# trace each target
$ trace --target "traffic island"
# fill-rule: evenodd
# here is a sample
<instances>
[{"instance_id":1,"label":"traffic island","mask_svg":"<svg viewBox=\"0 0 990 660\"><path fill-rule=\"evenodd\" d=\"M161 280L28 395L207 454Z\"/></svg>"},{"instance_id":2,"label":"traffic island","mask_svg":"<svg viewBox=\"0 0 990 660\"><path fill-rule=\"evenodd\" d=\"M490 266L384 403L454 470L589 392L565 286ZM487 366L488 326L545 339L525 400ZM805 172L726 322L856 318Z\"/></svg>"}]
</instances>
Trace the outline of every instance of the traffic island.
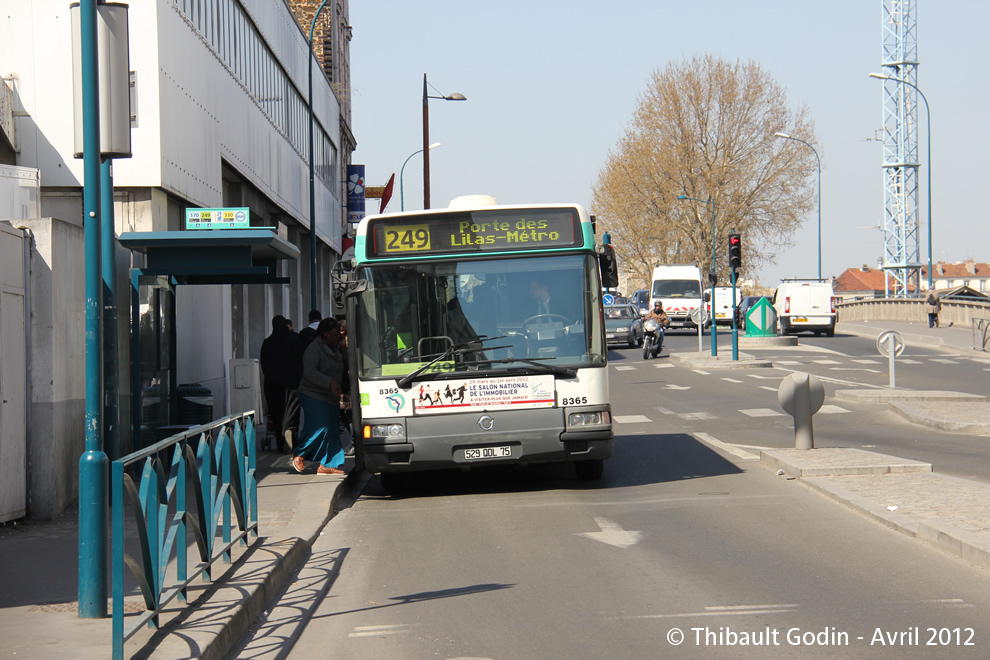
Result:
<instances>
[{"instance_id":1,"label":"traffic island","mask_svg":"<svg viewBox=\"0 0 990 660\"><path fill-rule=\"evenodd\" d=\"M772 360L759 359L751 355L739 353L738 360L734 360L729 356L713 356L702 353L671 353L668 359L690 369L737 369L772 368Z\"/></svg>"},{"instance_id":2,"label":"traffic island","mask_svg":"<svg viewBox=\"0 0 990 660\"><path fill-rule=\"evenodd\" d=\"M798 346L798 336L786 335L784 336L740 336L738 340L738 344L740 348L770 348L794 346Z\"/></svg>"},{"instance_id":3,"label":"traffic island","mask_svg":"<svg viewBox=\"0 0 990 660\"><path fill-rule=\"evenodd\" d=\"M787 449L765 450L761 452L761 464L773 469L778 469L798 478L834 476L869 475L932 472L932 464L885 455L853 448L819 448L810 450L796 449Z\"/></svg>"}]
</instances>

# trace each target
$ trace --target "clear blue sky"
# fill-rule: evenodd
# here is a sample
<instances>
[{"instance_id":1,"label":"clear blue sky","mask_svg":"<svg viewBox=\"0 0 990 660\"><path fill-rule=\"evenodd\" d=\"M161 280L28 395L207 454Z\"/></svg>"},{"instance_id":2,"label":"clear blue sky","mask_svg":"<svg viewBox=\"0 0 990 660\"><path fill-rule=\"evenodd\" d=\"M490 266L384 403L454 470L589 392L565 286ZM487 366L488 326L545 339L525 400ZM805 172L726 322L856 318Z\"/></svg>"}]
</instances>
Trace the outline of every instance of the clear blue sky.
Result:
<instances>
[{"instance_id":1,"label":"clear blue sky","mask_svg":"<svg viewBox=\"0 0 990 660\"><path fill-rule=\"evenodd\" d=\"M462 194L490 194L501 203L575 202L588 205L599 168L621 135L652 72L696 53L755 60L786 89L790 104L806 103L816 124L822 162L822 275L839 275L846 267L876 266L883 252L883 232L869 228L883 223L882 143L874 141L883 122L881 82L867 77L880 69L882 1L878 0L837 0L828 3L767 0L678 3L635 0L612 4L592 1L506 0L485 4L460 0L384 1L353 0L350 4L353 127L358 143L353 162L366 164L367 185L383 185L394 172L397 186L388 211L399 211L399 173L405 159L422 147L422 86L424 73L441 94L461 92L467 102L430 101L430 141L444 145L431 151L431 206L438 208ZM990 29L990 3L976 0L917 0L919 65L917 82L932 107L933 260L990 262L990 224L984 202L990 137L987 127L988 75L982 67ZM814 277L817 272L817 213L813 210L795 237L795 246L756 275L765 285L774 286L781 277ZM924 106L919 97L920 146L921 260L927 262L927 160ZM406 165L403 179L406 210L423 208L422 159L419 154ZM377 211L377 202L369 200L369 213Z\"/></svg>"}]
</instances>

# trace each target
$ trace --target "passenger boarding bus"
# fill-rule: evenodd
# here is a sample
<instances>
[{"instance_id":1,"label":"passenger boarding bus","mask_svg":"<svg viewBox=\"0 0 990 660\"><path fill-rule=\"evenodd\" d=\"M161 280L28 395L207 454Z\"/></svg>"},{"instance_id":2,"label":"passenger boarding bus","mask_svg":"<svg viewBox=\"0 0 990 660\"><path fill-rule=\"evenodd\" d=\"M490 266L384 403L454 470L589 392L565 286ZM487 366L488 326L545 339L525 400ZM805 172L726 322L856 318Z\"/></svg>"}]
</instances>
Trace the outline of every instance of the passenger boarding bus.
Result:
<instances>
[{"instance_id":1,"label":"passenger boarding bus","mask_svg":"<svg viewBox=\"0 0 990 660\"><path fill-rule=\"evenodd\" d=\"M573 462L578 479L600 479L604 460L613 455L613 439L599 268L591 217L578 205L496 206L491 198L455 199L448 208L365 217L358 227L355 246L355 267L347 296L352 388L356 387L355 449L358 466L382 475L386 489L397 473L440 468L556 462Z\"/></svg>"}]
</instances>

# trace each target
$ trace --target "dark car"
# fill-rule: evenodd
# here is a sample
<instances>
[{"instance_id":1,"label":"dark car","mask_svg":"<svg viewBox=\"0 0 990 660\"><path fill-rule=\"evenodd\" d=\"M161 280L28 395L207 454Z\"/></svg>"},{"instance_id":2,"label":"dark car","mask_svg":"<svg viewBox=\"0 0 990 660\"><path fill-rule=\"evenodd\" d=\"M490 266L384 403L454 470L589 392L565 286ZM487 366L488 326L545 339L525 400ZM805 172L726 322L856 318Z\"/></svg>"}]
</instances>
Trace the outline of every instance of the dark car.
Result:
<instances>
[{"instance_id":1,"label":"dark car","mask_svg":"<svg viewBox=\"0 0 990 660\"><path fill-rule=\"evenodd\" d=\"M650 308L650 289L640 289L635 291L634 291L630 298L631 303L640 310L645 310L648 312Z\"/></svg>"},{"instance_id":2,"label":"dark car","mask_svg":"<svg viewBox=\"0 0 990 660\"><path fill-rule=\"evenodd\" d=\"M737 321L737 327L741 330L745 330L747 312L761 299L766 299L772 306L772 298L769 296L748 296L743 297L739 305L739 317Z\"/></svg>"},{"instance_id":3,"label":"dark car","mask_svg":"<svg viewBox=\"0 0 990 660\"><path fill-rule=\"evenodd\" d=\"M637 309L632 304L614 304L604 306L607 345L624 345L630 347L636 347L642 345L644 334L641 317Z\"/></svg>"}]
</instances>

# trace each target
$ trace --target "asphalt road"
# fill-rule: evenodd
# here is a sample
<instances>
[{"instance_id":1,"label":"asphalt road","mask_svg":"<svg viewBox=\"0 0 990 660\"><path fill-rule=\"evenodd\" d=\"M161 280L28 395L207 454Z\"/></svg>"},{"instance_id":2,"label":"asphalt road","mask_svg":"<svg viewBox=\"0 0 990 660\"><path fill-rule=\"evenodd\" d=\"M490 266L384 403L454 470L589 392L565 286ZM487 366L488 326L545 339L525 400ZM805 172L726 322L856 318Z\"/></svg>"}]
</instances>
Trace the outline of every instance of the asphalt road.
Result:
<instances>
[{"instance_id":1,"label":"asphalt road","mask_svg":"<svg viewBox=\"0 0 990 660\"><path fill-rule=\"evenodd\" d=\"M660 359L646 363L632 351L613 351L612 390L617 436L615 457L607 461L604 479L592 485L576 481L566 465L421 475L400 495L386 495L375 476L325 528L303 573L236 657L371 658L799 657L981 658L990 656L990 576L925 544L899 534L751 461L714 448L699 437L741 446L787 446L794 436L789 418L754 411L776 408L775 387L785 372L765 370L766 380L734 372L702 374ZM850 410L816 416L817 439L859 445L876 412ZM907 423L873 419L877 434L904 436Z\"/></svg>"}]
</instances>

